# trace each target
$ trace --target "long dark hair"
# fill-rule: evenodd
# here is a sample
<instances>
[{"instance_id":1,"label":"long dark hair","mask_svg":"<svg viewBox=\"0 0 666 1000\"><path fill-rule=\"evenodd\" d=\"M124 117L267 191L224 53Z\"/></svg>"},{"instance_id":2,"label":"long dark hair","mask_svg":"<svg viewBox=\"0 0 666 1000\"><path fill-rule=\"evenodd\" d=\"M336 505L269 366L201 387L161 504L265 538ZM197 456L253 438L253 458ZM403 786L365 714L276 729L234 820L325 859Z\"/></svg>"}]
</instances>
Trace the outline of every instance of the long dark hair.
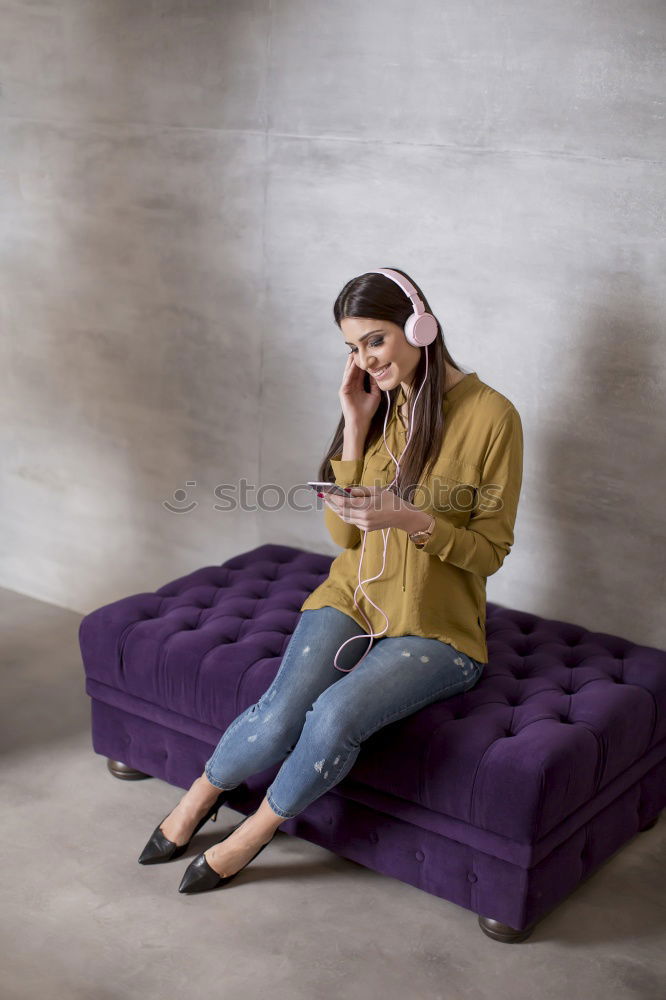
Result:
<instances>
[{"instance_id":1,"label":"long dark hair","mask_svg":"<svg viewBox=\"0 0 666 1000\"><path fill-rule=\"evenodd\" d=\"M428 379L420 394L418 404L418 425L413 434L400 466L400 475L393 490L409 503L427 466L428 475L441 449L444 430L443 396L445 380L445 361L455 369L462 372L447 349L439 321L435 316L438 332L436 339L426 347L421 348L420 358L413 379L408 406L408 419L411 427L414 398L425 376L425 352L428 351ZM341 320L347 317L357 317L391 321L403 328L413 310L411 301L400 287L385 275L369 272L347 281L333 305L334 320L340 329ZM371 421L365 444L366 452L382 435L387 408L392 411L400 385L391 390L383 390L380 403ZM320 481L334 481L330 459L342 452L345 415L342 415L329 448L319 468L318 477ZM405 277L414 285L427 312L432 313L426 298L413 278L398 268L391 268Z\"/></svg>"}]
</instances>

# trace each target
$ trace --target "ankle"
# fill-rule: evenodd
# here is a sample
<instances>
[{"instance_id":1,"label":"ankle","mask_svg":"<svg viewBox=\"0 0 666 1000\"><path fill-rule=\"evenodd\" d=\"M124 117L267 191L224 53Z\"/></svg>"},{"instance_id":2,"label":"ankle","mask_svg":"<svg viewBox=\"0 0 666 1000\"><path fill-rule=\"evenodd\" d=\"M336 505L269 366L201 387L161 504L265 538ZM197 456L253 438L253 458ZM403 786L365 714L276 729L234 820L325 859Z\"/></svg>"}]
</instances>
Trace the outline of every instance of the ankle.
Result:
<instances>
[{"instance_id":1,"label":"ankle","mask_svg":"<svg viewBox=\"0 0 666 1000\"><path fill-rule=\"evenodd\" d=\"M204 774L195 780L186 794L189 798L189 802L195 809L199 810L212 806L221 792L221 790L209 782Z\"/></svg>"},{"instance_id":2,"label":"ankle","mask_svg":"<svg viewBox=\"0 0 666 1000\"><path fill-rule=\"evenodd\" d=\"M268 835L274 833L285 820L274 812L271 808L266 797L265 797L260 804L253 817L253 822L256 827Z\"/></svg>"},{"instance_id":3,"label":"ankle","mask_svg":"<svg viewBox=\"0 0 666 1000\"><path fill-rule=\"evenodd\" d=\"M195 784L198 785L207 798L213 801L220 795L223 790L211 783L204 772L195 780Z\"/></svg>"}]
</instances>

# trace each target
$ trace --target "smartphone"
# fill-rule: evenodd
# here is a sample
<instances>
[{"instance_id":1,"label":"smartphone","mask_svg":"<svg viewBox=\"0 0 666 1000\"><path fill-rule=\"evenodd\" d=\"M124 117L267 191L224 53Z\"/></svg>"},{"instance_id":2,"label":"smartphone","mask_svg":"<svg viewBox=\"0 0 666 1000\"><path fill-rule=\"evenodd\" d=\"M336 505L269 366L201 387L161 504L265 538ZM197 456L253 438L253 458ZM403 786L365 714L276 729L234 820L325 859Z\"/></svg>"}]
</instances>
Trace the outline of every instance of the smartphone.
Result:
<instances>
[{"instance_id":1,"label":"smartphone","mask_svg":"<svg viewBox=\"0 0 666 1000\"><path fill-rule=\"evenodd\" d=\"M308 485L318 492L334 494L348 499L350 495L341 487L334 483L312 481L308 481Z\"/></svg>"}]
</instances>

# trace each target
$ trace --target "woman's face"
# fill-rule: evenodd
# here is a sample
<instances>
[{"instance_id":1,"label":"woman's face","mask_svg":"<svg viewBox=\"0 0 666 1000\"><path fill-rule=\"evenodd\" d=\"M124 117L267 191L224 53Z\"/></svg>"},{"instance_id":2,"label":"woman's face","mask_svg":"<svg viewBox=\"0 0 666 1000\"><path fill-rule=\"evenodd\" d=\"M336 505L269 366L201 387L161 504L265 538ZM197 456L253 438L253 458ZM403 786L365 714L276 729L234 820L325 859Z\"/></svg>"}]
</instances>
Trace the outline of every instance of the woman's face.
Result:
<instances>
[{"instance_id":1,"label":"woman's face","mask_svg":"<svg viewBox=\"0 0 666 1000\"><path fill-rule=\"evenodd\" d=\"M402 327L390 321L356 317L346 317L340 321L343 338L354 358L355 364L375 378L378 372L383 376L375 379L381 390L392 389L402 382L406 395L412 382L420 357L421 349L410 344L407 340Z\"/></svg>"}]
</instances>

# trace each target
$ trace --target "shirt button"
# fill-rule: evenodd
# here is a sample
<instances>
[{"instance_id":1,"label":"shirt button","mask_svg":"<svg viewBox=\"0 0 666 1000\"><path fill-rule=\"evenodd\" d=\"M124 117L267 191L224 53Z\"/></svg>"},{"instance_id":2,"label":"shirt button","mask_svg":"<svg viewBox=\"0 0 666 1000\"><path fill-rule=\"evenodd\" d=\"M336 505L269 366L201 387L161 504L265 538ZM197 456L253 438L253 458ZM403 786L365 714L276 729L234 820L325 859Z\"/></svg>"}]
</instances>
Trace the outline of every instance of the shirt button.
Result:
<instances>
[{"instance_id":1,"label":"shirt button","mask_svg":"<svg viewBox=\"0 0 666 1000\"><path fill-rule=\"evenodd\" d=\"M472 872L467 874L467 880L471 883L473 883L477 881L477 875Z\"/></svg>"}]
</instances>

